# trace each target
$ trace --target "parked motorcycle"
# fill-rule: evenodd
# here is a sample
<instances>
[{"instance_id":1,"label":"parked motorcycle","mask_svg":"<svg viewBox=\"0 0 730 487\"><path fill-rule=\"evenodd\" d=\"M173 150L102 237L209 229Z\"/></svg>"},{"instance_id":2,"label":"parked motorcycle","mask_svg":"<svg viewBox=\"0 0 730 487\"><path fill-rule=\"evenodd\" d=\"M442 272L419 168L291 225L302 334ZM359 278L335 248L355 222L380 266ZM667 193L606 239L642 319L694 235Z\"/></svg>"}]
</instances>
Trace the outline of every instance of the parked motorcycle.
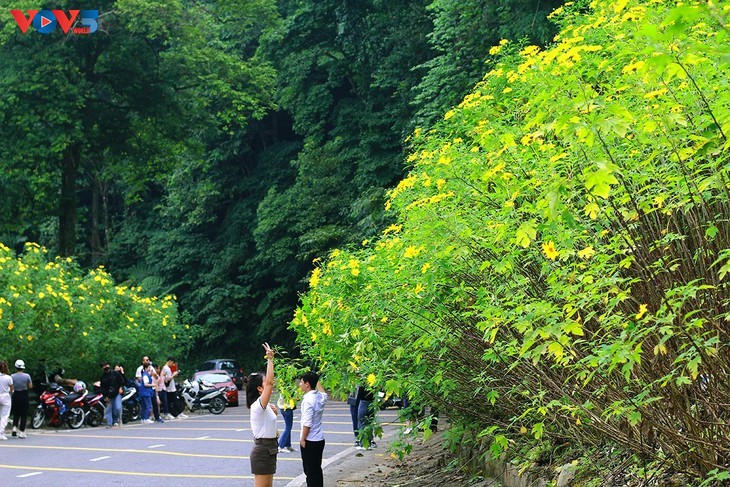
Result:
<instances>
[{"instance_id":1,"label":"parked motorcycle","mask_svg":"<svg viewBox=\"0 0 730 487\"><path fill-rule=\"evenodd\" d=\"M122 397L122 422L127 423L141 419L141 408L136 388L134 387L125 387Z\"/></svg>"},{"instance_id":2,"label":"parked motorcycle","mask_svg":"<svg viewBox=\"0 0 730 487\"><path fill-rule=\"evenodd\" d=\"M227 401L223 390L201 380L190 381L186 379L183 383L181 390L181 397L191 412L202 409L207 409L214 414L219 414L223 413L227 405Z\"/></svg>"},{"instance_id":3,"label":"parked motorcycle","mask_svg":"<svg viewBox=\"0 0 730 487\"><path fill-rule=\"evenodd\" d=\"M39 404L34 413L31 425L34 429L38 429L45 423L51 426L60 426L67 423L72 429L78 429L84 424L85 414L83 407L83 402L89 391L74 392L69 393L60 386L54 383L48 384L41 384L45 387L45 391L40 395Z\"/></svg>"},{"instance_id":4,"label":"parked motorcycle","mask_svg":"<svg viewBox=\"0 0 730 487\"><path fill-rule=\"evenodd\" d=\"M101 425L105 417L106 400L103 395L103 394L96 392L87 395L82 405L85 413L85 423L89 426L95 427Z\"/></svg>"}]
</instances>

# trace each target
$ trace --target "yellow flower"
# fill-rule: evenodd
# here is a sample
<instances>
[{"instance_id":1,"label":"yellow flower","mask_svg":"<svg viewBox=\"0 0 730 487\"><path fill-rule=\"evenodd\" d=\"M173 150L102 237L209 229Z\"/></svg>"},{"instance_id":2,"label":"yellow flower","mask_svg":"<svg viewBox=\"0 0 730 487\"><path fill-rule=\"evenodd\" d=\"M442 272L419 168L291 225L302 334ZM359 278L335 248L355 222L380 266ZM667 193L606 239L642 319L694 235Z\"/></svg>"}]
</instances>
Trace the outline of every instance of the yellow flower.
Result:
<instances>
[{"instance_id":1,"label":"yellow flower","mask_svg":"<svg viewBox=\"0 0 730 487\"><path fill-rule=\"evenodd\" d=\"M578 252L579 257L584 259L588 259L595 255L595 251L592 246L589 246Z\"/></svg>"},{"instance_id":2,"label":"yellow flower","mask_svg":"<svg viewBox=\"0 0 730 487\"><path fill-rule=\"evenodd\" d=\"M646 304L641 304L639 308L639 312L635 315L635 319L639 320L640 319L645 315L648 310L648 305Z\"/></svg>"},{"instance_id":3,"label":"yellow flower","mask_svg":"<svg viewBox=\"0 0 730 487\"><path fill-rule=\"evenodd\" d=\"M310 288L315 288L318 284L320 280L321 273L321 269L320 267L316 267L313 271L309 282Z\"/></svg>"},{"instance_id":4,"label":"yellow flower","mask_svg":"<svg viewBox=\"0 0 730 487\"><path fill-rule=\"evenodd\" d=\"M12 331L14 327L14 323L11 321L8 325L8 327L7 327L9 331Z\"/></svg>"},{"instance_id":5,"label":"yellow flower","mask_svg":"<svg viewBox=\"0 0 730 487\"><path fill-rule=\"evenodd\" d=\"M414 246L409 246L404 253L404 257L407 258L412 258L420 254L420 253L423 249L423 246L417 248Z\"/></svg>"},{"instance_id":6,"label":"yellow flower","mask_svg":"<svg viewBox=\"0 0 730 487\"><path fill-rule=\"evenodd\" d=\"M666 88L662 88L648 93L644 95L644 99L649 99L657 97L667 93L667 89Z\"/></svg>"},{"instance_id":7,"label":"yellow flower","mask_svg":"<svg viewBox=\"0 0 730 487\"><path fill-rule=\"evenodd\" d=\"M370 373L367 378L367 382L371 387L374 386L375 382L376 382L377 378L374 373Z\"/></svg>"},{"instance_id":8,"label":"yellow flower","mask_svg":"<svg viewBox=\"0 0 730 487\"><path fill-rule=\"evenodd\" d=\"M555 248L553 241L546 241L542 246L543 251L546 257L551 260L555 260L558 256L558 252Z\"/></svg>"},{"instance_id":9,"label":"yellow flower","mask_svg":"<svg viewBox=\"0 0 730 487\"><path fill-rule=\"evenodd\" d=\"M402 227L401 225L392 224L383 231L383 235L386 235L390 233L397 233L401 231Z\"/></svg>"}]
</instances>

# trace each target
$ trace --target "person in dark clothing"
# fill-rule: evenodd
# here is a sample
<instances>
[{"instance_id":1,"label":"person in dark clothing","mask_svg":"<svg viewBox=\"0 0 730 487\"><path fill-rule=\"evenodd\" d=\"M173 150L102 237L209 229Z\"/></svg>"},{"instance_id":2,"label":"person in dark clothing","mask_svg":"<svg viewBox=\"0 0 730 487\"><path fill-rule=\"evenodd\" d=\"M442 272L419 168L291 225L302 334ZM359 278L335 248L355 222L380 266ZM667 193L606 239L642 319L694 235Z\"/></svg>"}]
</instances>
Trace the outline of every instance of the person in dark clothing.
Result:
<instances>
[{"instance_id":1,"label":"person in dark clothing","mask_svg":"<svg viewBox=\"0 0 730 487\"><path fill-rule=\"evenodd\" d=\"M101 391L107 401L107 406L105 411L107 427L117 427L121 424L122 402L122 396L124 383L124 379L121 373L116 370L112 370L108 361L102 362L102 375L100 381L100 385Z\"/></svg>"},{"instance_id":2,"label":"person in dark clothing","mask_svg":"<svg viewBox=\"0 0 730 487\"><path fill-rule=\"evenodd\" d=\"M29 407L29 390L33 388L32 380L29 374L25 373L25 365L24 361L19 359L15 363L16 373L11 376L13 381L14 389L12 400L11 413L13 416L13 424L12 437L27 438L25 433L27 418Z\"/></svg>"}]
</instances>

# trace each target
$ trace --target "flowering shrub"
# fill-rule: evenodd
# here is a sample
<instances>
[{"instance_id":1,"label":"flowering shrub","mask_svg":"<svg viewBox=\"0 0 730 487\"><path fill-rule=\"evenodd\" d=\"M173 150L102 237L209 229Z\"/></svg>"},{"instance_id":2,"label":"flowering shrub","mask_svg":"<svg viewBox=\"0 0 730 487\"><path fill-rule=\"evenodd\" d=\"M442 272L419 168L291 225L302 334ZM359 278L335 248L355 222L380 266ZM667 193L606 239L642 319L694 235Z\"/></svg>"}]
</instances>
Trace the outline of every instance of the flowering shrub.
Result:
<instances>
[{"instance_id":1,"label":"flowering shrub","mask_svg":"<svg viewBox=\"0 0 730 487\"><path fill-rule=\"evenodd\" d=\"M730 230L730 181L728 173L730 102L728 6L712 2L623 1L594 3L574 13L570 4L552 14L563 28L548 50L502 43L491 50L500 62L433 131L416 130L412 137L411 172L392 192L388 207L398 215L399 223L388 228L377 242L364 242L361 249L337 250L315 269L292 323L306 352L326 369L332 385L346 388L365 379L374 387L447 410L461 439L489 438L491 453L498 456L517 441L570 441L595 447L608 441L699 478L730 468L730 435L727 399L730 388L729 310Z\"/></svg>"},{"instance_id":2,"label":"flowering shrub","mask_svg":"<svg viewBox=\"0 0 730 487\"><path fill-rule=\"evenodd\" d=\"M27 244L23 255L17 256L7 247L0 245L0 357L7 360L11 367L16 359L23 358L30 373L34 373L45 365L49 373L54 366L64 366L67 375L95 379L99 374L99 363L102 359L137 364L142 356L165 357L169 354L180 354L189 347L195 328L177 323L177 307L173 296L166 296L161 299L145 296L141 289L115 285L111 276L100 267L85 274L71 258L49 259L47 250L35 244Z\"/></svg>"}]
</instances>

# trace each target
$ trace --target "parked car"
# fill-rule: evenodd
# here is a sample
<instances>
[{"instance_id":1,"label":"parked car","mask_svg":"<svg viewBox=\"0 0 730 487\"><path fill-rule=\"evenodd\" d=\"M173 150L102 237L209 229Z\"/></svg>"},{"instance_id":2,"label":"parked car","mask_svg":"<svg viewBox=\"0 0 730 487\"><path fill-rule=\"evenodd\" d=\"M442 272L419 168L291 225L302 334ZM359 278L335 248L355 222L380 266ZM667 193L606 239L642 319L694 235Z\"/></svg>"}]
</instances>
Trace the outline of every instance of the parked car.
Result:
<instances>
[{"instance_id":1,"label":"parked car","mask_svg":"<svg viewBox=\"0 0 730 487\"><path fill-rule=\"evenodd\" d=\"M238 361L233 359L212 359L203 363L196 371L203 371L222 370L227 371L239 391L243 388L244 380L244 373Z\"/></svg>"},{"instance_id":2,"label":"parked car","mask_svg":"<svg viewBox=\"0 0 730 487\"><path fill-rule=\"evenodd\" d=\"M403 402L402 398L392 395L385 397L385 393L381 391L377 394L380 400L379 409L383 410L389 407L395 407L399 409L403 409Z\"/></svg>"},{"instance_id":3,"label":"parked car","mask_svg":"<svg viewBox=\"0 0 730 487\"><path fill-rule=\"evenodd\" d=\"M208 370L196 372L193 377L194 381L199 379L203 381L211 384L217 388L223 389L229 406L239 406L238 392L237 387L234 383L232 378L228 372L224 370Z\"/></svg>"}]
</instances>

